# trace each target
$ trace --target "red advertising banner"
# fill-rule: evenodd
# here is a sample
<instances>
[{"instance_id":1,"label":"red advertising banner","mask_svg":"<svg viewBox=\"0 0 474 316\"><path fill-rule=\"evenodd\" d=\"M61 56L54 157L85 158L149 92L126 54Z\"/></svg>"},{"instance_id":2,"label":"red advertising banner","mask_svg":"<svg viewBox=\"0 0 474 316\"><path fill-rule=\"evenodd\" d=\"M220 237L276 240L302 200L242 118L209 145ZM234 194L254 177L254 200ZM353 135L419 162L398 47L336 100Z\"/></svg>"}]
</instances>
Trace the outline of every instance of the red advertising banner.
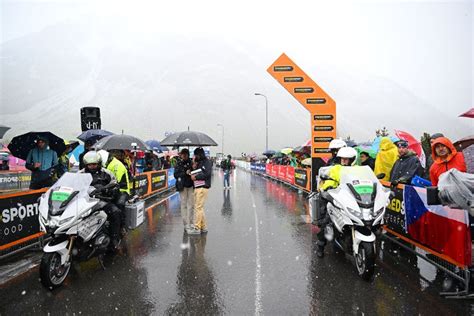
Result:
<instances>
[{"instance_id":1,"label":"red advertising banner","mask_svg":"<svg viewBox=\"0 0 474 316\"><path fill-rule=\"evenodd\" d=\"M295 184L295 180L294 175L295 177L295 171L294 167L288 166L287 167L286 177L285 181L293 185Z\"/></svg>"},{"instance_id":2,"label":"red advertising banner","mask_svg":"<svg viewBox=\"0 0 474 316\"><path fill-rule=\"evenodd\" d=\"M273 165L272 168L272 176L276 178L278 178L278 176L279 166L277 165Z\"/></svg>"},{"instance_id":3,"label":"red advertising banner","mask_svg":"<svg viewBox=\"0 0 474 316\"><path fill-rule=\"evenodd\" d=\"M287 166L281 165L280 165L278 169L278 179L283 180L281 181L286 181L286 174Z\"/></svg>"},{"instance_id":4,"label":"red advertising banner","mask_svg":"<svg viewBox=\"0 0 474 316\"><path fill-rule=\"evenodd\" d=\"M266 167L266 174L270 176L272 175L272 164L267 164Z\"/></svg>"}]
</instances>

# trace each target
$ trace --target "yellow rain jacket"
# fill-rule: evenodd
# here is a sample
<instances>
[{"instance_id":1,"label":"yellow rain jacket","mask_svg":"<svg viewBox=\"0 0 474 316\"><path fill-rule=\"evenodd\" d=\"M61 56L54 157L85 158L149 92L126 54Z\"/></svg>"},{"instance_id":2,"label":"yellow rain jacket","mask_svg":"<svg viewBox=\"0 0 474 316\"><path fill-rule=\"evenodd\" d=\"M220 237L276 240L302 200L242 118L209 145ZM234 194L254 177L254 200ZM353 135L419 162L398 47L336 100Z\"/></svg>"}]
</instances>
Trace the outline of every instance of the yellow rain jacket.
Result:
<instances>
[{"instance_id":1,"label":"yellow rain jacket","mask_svg":"<svg viewBox=\"0 0 474 316\"><path fill-rule=\"evenodd\" d=\"M341 170L343 166L339 164L333 166L329 169L329 173L328 175L332 180L325 180L320 189L320 190L324 190L324 191L330 188L336 188L339 186Z\"/></svg>"},{"instance_id":2,"label":"yellow rain jacket","mask_svg":"<svg viewBox=\"0 0 474 316\"><path fill-rule=\"evenodd\" d=\"M128 177L128 172L126 168L122 162L115 158L113 158L109 163L107 166L107 170L111 171L114 175L116 179L120 186L120 191L123 192L130 194L131 184Z\"/></svg>"},{"instance_id":3,"label":"yellow rain jacket","mask_svg":"<svg viewBox=\"0 0 474 316\"><path fill-rule=\"evenodd\" d=\"M394 143L387 137L383 137L380 143L380 147L379 151L376 156L374 173L377 175L383 173L386 175L382 180L389 181L391 171L394 165L397 160L399 155L398 153L398 149Z\"/></svg>"}]
</instances>

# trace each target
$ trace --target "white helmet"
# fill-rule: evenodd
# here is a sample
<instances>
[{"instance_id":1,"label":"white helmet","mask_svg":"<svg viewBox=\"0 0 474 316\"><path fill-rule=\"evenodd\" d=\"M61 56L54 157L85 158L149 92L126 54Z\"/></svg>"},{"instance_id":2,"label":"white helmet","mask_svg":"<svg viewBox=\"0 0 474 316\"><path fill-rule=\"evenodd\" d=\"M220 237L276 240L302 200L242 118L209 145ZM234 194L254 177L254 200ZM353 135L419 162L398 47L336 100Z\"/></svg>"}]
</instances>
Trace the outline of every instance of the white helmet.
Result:
<instances>
[{"instance_id":1,"label":"white helmet","mask_svg":"<svg viewBox=\"0 0 474 316\"><path fill-rule=\"evenodd\" d=\"M356 161L357 156L357 152L354 148L350 147L343 147L341 148L340 148L337 154L337 157L340 158L347 158L352 160L350 165L354 165Z\"/></svg>"},{"instance_id":2,"label":"white helmet","mask_svg":"<svg viewBox=\"0 0 474 316\"><path fill-rule=\"evenodd\" d=\"M337 149L342 148L347 146L346 142L341 139L333 139L330 143L329 145L329 149Z\"/></svg>"},{"instance_id":3,"label":"white helmet","mask_svg":"<svg viewBox=\"0 0 474 316\"><path fill-rule=\"evenodd\" d=\"M100 150L98 153L98 155L100 156L102 163L102 165L105 169L108 160L109 158L109 152L105 150Z\"/></svg>"},{"instance_id":4,"label":"white helmet","mask_svg":"<svg viewBox=\"0 0 474 316\"><path fill-rule=\"evenodd\" d=\"M86 153L83 158L84 165L93 164L102 164L102 160L99 154L95 151L90 151Z\"/></svg>"}]
</instances>

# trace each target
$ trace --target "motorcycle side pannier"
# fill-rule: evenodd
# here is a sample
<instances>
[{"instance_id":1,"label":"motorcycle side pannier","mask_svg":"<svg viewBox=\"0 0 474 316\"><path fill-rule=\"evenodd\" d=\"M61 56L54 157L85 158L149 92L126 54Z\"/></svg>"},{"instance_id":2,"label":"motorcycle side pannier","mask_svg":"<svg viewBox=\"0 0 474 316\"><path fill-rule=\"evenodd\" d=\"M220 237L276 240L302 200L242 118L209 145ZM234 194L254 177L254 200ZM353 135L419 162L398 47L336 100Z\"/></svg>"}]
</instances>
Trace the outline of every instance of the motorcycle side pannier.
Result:
<instances>
[{"instance_id":1,"label":"motorcycle side pannier","mask_svg":"<svg viewBox=\"0 0 474 316\"><path fill-rule=\"evenodd\" d=\"M135 201L137 202L131 203L127 202L125 206L125 216L126 222L125 222L129 230L130 229L134 229L141 225L143 223L144 219L144 210L145 202L143 201Z\"/></svg>"}]
</instances>

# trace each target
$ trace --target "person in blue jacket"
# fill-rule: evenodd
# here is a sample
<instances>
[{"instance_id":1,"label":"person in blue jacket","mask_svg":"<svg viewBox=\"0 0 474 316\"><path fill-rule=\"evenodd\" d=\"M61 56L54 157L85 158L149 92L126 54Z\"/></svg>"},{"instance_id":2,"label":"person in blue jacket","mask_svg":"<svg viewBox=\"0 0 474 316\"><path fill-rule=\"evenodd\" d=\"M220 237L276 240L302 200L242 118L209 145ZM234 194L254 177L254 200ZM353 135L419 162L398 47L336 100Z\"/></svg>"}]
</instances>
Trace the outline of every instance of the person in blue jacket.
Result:
<instances>
[{"instance_id":1,"label":"person in blue jacket","mask_svg":"<svg viewBox=\"0 0 474 316\"><path fill-rule=\"evenodd\" d=\"M27 156L25 167L32 171L31 177L30 188L34 190L39 189L46 187L50 187L53 183L52 179L55 169L58 165L58 157L56 152L52 150L48 147L48 140L45 138L39 137L36 141L36 147L30 150Z\"/></svg>"}]
</instances>

